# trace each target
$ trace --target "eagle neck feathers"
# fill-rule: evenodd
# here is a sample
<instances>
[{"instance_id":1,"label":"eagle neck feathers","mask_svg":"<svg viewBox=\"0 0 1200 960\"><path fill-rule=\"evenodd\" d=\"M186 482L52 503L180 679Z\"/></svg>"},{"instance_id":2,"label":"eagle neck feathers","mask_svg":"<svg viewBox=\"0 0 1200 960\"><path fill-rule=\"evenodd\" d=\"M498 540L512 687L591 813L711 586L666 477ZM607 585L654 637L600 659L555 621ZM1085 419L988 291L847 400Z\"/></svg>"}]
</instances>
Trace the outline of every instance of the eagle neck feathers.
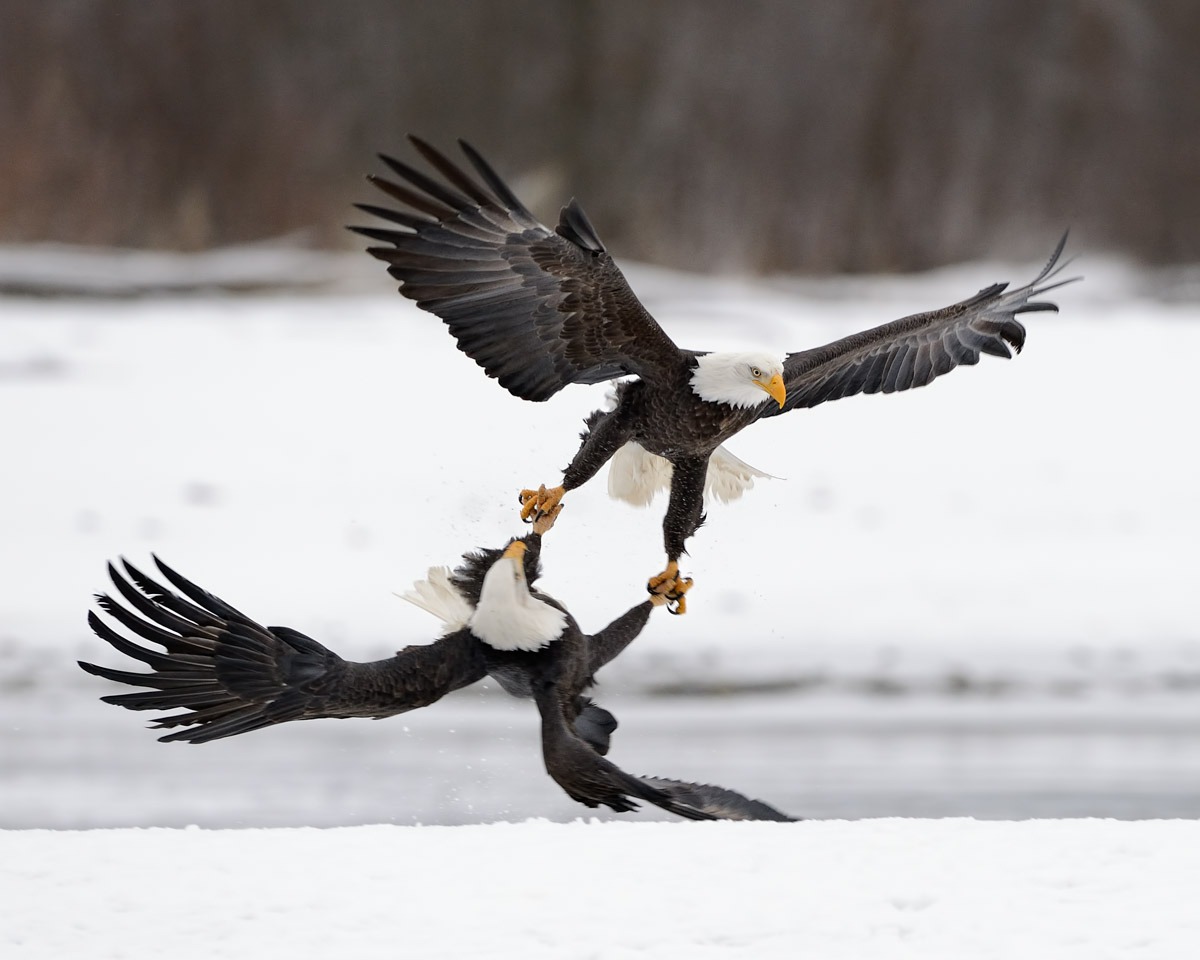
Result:
<instances>
[{"instance_id":1,"label":"eagle neck feathers","mask_svg":"<svg viewBox=\"0 0 1200 960\"><path fill-rule=\"evenodd\" d=\"M483 642L498 650L540 650L561 637L566 626L566 615L559 609L530 591L522 566L517 562L501 558L493 564L484 576L477 605L468 625L471 632Z\"/></svg>"}]
</instances>

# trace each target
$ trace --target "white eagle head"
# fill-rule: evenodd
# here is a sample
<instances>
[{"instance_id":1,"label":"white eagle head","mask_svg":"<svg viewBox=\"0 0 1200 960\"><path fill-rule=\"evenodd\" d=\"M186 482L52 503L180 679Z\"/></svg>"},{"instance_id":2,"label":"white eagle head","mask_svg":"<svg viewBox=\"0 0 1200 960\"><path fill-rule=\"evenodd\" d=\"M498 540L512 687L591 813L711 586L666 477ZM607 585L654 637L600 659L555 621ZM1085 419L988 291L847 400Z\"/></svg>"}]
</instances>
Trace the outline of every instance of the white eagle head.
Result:
<instances>
[{"instance_id":1,"label":"white eagle head","mask_svg":"<svg viewBox=\"0 0 1200 960\"><path fill-rule=\"evenodd\" d=\"M773 399L782 407L787 396L783 378L783 362L775 355L764 352L743 352L739 353L711 353L697 357L697 365L691 379L691 389L703 400L744 408L754 407L769 399Z\"/></svg>"},{"instance_id":2,"label":"white eagle head","mask_svg":"<svg viewBox=\"0 0 1200 960\"><path fill-rule=\"evenodd\" d=\"M539 650L560 637L566 624L566 616L562 611L530 593L524 567L526 545L523 540L514 540L488 570L484 577L478 603L468 624L469 628L480 640L498 650Z\"/></svg>"}]
</instances>

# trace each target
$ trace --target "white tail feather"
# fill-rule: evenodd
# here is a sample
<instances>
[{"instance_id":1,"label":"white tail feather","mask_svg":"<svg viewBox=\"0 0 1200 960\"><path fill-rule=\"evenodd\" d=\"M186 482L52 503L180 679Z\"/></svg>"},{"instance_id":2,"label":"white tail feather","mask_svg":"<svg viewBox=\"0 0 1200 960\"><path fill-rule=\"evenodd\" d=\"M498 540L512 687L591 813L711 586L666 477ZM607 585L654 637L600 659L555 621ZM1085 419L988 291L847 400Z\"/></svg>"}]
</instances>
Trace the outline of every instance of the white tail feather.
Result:
<instances>
[{"instance_id":1,"label":"white tail feather","mask_svg":"<svg viewBox=\"0 0 1200 960\"><path fill-rule=\"evenodd\" d=\"M608 492L611 497L625 501L635 506L648 506L659 491L669 488L674 466L669 461L646 450L639 444L631 441L622 446L611 459L608 478ZM712 455L709 461L705 484L705 497L727 503L737 499L754 486L755 478L775 479L772 475L754 468L730 453L722 444Z\"/></svg>"},{"instance_id":2,"label":"white tail feather","mask_svg":"<svg viewBox=\"0 0 1200 960\"><path fill-rule=\"evenodd\" d=\"M431 614L443 622L443 630L447 633L466 627L475 611L466 598L450 580L450 568L442 566L429 568L427 578L415 582L410 590L398 596Z\"/></svg>"},{"instance_id":3,"label":"white tail feather","mask_svg":"<svg viewBox=\"0 0 1200 960\"><path fill-rule=\"evenodd\" d=\"M727 503L739 499L746 491L753 488L755 479L779 479L772 475L753 467L734 455L722 445L713 453L709 461L705 485L705 497Z\"/></svg>"},{"instance_id":4,"label":"white tail feather","mask_svg":"<svg viewBox=\"0 0 1200 960\"><path fill-rule=\"evenodd\" d=\"M644 507L650 504L658 491L669 488L673 467L666 459L648 452L640 444L630 441L619 448L610 461L608 479L608 492L611 497L625 501L635 506Z\"/></svg>"}]
</instances>

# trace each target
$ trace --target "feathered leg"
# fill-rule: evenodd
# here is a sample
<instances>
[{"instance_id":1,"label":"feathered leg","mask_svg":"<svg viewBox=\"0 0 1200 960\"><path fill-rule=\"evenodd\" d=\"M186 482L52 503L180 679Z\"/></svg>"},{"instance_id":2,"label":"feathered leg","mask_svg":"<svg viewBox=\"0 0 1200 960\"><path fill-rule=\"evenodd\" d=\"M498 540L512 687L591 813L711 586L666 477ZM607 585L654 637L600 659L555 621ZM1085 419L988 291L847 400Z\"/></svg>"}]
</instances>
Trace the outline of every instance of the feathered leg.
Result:
<instances>
[{"instance_id":1,"label":"feathered leg","mask_svg":"<svg viewBox=\"0 0 1200 960\"><path fill-rule=\"evenodd\" d=\"M539 516L557 507L565 493L582 485L592 478L630 438L630 434L624 424L625 418L619 409L612 411L595 411L586 420L580 448L564 472L562 484L551 488L525 489L520 492L521 518L527 522L533 522Z\"/></svg>"},{"instance_id":2,"label":"feathered leg","mask_svg":"<svg viewBox=\"0 0 1200 960\"><path fill-rule=\"evenodd\" d=\"M680 576L678 562L679 558L685 551L686 542L703 523L703 496L708 460L700 459L675 461L667 510L663 521L664 545L667 555L666 569L648 579L647 588L651 594L666 596L671 613L686 614L686 594L693 585L692 579Z\"/></svg>"},{"instance_id":3,"label":"feathered leg","mask_svg":"<svg viewBox=\"0 0 1200 960\"><path fill-rule=\"evenodd\" d=\"M593 674L620 654L640 633L644 628L654 607L667 603L667 598L659 593L634 606L596 633L588 636L588 675Z\"/></svg>"}]
</instances>

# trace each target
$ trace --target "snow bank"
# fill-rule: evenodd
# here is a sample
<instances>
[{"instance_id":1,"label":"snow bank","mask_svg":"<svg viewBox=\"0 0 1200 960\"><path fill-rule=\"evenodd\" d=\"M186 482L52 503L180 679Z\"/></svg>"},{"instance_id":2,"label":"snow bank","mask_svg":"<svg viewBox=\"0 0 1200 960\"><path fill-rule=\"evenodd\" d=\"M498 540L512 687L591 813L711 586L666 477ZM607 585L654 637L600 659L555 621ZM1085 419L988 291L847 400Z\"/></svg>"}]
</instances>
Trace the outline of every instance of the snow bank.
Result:
<instances>
[{"instance_id":1,"label":"snow bank","mask_svg":"<svg viewBox=\"0 0 1200 960\"><path fill-rule=\"evenodd\" d=\"M553 824L542 822L446 828L379 826L325 830L117 830L76 833L0 832L0 952L14 960L127 958L312 957L567 960L571 958L848 958L1097 960L1129 957L1182 960L1200 951L1200 915L1194 903L1200 884L1200 822L1033 821L1016 823L882 820L788 824Z\"/></svg>"},{"instance_id":2,"label":"snow bank","mask_svg":"<svg viewBox=\"0 0 1200 960\"><path fill-rule=\"evenodd\" d=\"M306 289L310 290L361 286L368 276L377 279L377 273L360 254L333 254L270 241L189 253L164 250L94 248L52 243L0 247L0 294L46 297L121 298L169 294L208 295L218 292L255 292Z\"/></svg>"}]
</instances>

